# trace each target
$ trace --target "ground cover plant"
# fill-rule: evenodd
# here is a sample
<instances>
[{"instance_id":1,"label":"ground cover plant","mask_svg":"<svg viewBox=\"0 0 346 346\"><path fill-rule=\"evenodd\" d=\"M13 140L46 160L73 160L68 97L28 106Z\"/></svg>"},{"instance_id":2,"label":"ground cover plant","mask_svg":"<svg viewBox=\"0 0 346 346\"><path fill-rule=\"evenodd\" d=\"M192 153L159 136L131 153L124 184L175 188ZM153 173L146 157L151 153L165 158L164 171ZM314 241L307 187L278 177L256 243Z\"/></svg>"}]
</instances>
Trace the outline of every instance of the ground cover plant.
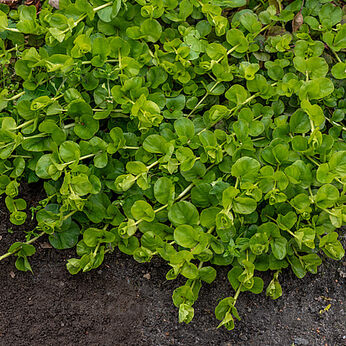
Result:
<instances>
[{"instance_id":1,"label":"ground cover plant","mask_svg":"<svg viewBox=\"0 0 346 346\"><path fill-rule=\"evenodd\" d=\"M35 253L35 240L48 234L50 244L57 249L76 248L76 257L68 260L67 269L72 274L89 271L100 266L107 252L122 251L141 263L150 261L153 256L161 256L170 266L165 279L172 280L182 275L187 282L173 292L173 302L179 310L179 322L190 323L194 314L193 306L203 282L209 285L215 280L218 266L229 266L228 280L235 293L232 297L223 296L214 312L220 324L231 330L239 317L235 304L241 292L248 291L257 294L264 290L269 297L276 299L282 294L279 278L281 270L290 267L298 278L303 278L307 272L315 273L325 256L339 261L345 254L338 237L346 217L345 198L346 155L344 115L346 109L344 96L346 32L342 2L325 0L267 1L225 0L119 0L108 2L100 0L60 0L58 10L44 2L38 14L35 6L19 6L16 10L0 3L0 127L0 193L4 195L12 224L23 225L28 217L26 201L19 196L20 183L42 183L46 197L30 212L37 222L35 229L26 232L26 241L13 243L0 260L14 255L18 270L32 271L28 258ZM273 279L265 289L259 271L273 271Z\"/></svg>"}]
</instances>

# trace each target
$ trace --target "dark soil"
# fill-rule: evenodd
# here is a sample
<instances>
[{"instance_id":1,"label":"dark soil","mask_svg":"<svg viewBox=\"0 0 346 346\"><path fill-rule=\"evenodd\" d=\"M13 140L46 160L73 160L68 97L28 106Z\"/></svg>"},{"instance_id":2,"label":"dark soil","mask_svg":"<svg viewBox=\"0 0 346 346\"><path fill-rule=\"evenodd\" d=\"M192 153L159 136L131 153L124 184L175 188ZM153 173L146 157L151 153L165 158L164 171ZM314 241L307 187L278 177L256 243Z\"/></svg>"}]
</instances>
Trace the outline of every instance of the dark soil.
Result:
<instances>
[{"instance_id":1,"label":"dark soil","mask_svg":"<svg viewBox=\"0 0 346 346\"><path fill-rule=\"evenodd\" d=\"M327 260L316 275L308 275L300 281L288 269L280 277L284 296L275 301L266 298L264 293L257 295L245 293L240 296L237 305L242 321L236 323L236 329L231 332L221 328L216 330L218 323L214 315L214 309L220 299L234 294L226 278L228 268L221 268L215 282L210 285L205 284L195 305L195 319L188 325L178 323L177 311L171 300L172 291L184 281L165 281L165 275L169 268L163 261L156 259L150 264L139 264L130 257L118 252L107 256L105 263L97 270L72 277L65 268L66 260L74 255L74 251L58 251L47 247L47 238L38 243L37 252L30 261L35 274L19 272L15 269L13 257L0 263L0 345L18 346L23 345L62 345L202 345L283 345L346 345L346 332L344 306L346 293L345 289L346 263ZM11 243L19 239L24 240L24 233L9 223L4 203L0 201L0 254L4 253ZM267 284L271 279L269 274L263 277ZM329 310L319 313L330 304ZM15 233L8 233L10 227Z\"/></svg>"}]
</instances>

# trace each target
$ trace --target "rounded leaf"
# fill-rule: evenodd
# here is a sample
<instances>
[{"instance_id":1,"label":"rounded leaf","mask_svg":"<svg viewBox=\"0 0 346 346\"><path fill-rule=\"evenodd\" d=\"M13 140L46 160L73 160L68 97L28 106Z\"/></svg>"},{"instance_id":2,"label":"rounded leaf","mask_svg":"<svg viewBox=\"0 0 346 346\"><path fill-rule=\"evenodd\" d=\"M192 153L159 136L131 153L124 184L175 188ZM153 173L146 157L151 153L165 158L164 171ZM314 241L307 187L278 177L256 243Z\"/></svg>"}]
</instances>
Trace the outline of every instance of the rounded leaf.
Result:
<instances>
[{"instance_id":1,"label":"rounded leaf","mask_svg":"<svg viewBox=\"0 0 346 346\"><path fill-rule=\"evenodd\" d=\"M186 201L182 201L176 203L172 205L168 212L168 217L171 222L176 225L180 225L184 224L191 225L195 225L198 223L199 219L199 214L196 207L191 203Z\"/></svg>"}]
</instances>

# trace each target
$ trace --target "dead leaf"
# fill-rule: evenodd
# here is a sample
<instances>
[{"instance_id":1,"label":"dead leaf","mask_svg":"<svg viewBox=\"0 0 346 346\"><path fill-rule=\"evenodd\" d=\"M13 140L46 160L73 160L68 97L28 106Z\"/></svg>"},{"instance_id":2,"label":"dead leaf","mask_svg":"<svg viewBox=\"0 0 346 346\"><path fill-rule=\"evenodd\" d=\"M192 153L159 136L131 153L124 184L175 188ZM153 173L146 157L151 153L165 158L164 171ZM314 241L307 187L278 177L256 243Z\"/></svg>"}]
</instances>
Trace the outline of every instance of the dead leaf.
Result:
<instances>
[{"instance_id":1,"label":"dead leaf","mask_svg":"<svg viewBox=\"0 0 346 346\"><path fill-rule=\"evenodd\" d=\"M7 5L12 8L17 6L17 5L19 1L17 0L0 0L0 4L4 4Z\"/></svg>"},{"instance_id":2,"label":"dead leaf","mask_svg":"<svg viewBox=\"0 0 346 346\"><path fill-rule=\"evenodd\" d=\"M50 5L55 8L58 9L59 9L59 0L49 0L49 5Z\"/></svg>"},{"instance_id":3,"label":"dead leaf","mask_svg":"<svg viewBox=\"0 0 346 346\"><path fill-rule=\"evenodd\" d=\"M304 22L304 19L302 14L300 10L295 16L292 22L292 30L293 32L297 32L301 26Z\"/></svg>"},{"instance_id":4,"label":"dead leaf","mask_svg":"<svg viewBox=\"0 0 346 346\"><path fill-rule=\"evenodd\" d=\"M41 243L40 242L40 247L44 249L51 249L52 247L49 243L45 242Z\"/></svg>"}]
</instances>

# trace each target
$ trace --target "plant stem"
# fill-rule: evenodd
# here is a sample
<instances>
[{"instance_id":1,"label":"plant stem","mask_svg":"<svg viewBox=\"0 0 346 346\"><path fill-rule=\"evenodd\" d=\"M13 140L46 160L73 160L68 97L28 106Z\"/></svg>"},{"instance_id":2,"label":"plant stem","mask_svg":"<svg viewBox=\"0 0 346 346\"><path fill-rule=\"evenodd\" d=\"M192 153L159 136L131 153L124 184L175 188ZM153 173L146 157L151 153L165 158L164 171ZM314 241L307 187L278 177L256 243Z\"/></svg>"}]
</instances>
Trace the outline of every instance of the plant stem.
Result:
<instances>
[{"instance_id":1,"label":"plant stem","mask_svg":"<svg viewBox=\"0 0 346 346\"><path fill-rule=\"evenodd\" d=\"M24 244L28 244L27 245L31 244L41 237L45 234L45 232L41 232L39 235L26 242L22 243ZM0 261L1 261L6 258L10 256L15 253L21 249L21 247L19 247L13 252L9 252L1 256L0 257Z\"/></svg>"},{"instance_id":2,"label":"plant stem","mask_svg":"<svg viewBox=\"0 0 346 346\"><path fill-rule=\"evenodd\" d=\"M147 167L148 171L149 170L153 167L159 163L158 159L157 161L156 161L150 165L148 166Z\"/></svg>"},{"instance_id":3,"label":"plant stem","mask_svg":"<svg viewBox=\"0 0 346 346\"><path fill-rule=\"evenodd\" d=\"M90 154L80 157L79 160L83 160L89 158L90 158L96 155L97 154L92 153L94 154ZM66 163L64 163L64 165L68 166L66 165L72 164L76 162L76 160L72 160L74 161L70 161Z\"/></svg>"},{"instance_id":4,"label":"plant stem","mask_svg":"<svg viewBox=\"0 0 346 346\"><path fill-rule=\"evenodd\" d=\"M37 138L41 138L48 137L48 134L42 133L28 137L23 137L24 140L29 139Z\"/></svg>"},{"instance_id":5,"label":"plant stem","mask_svg":"<svg viewBox=\"0 0 346 346\"><path fill-rule=\"evenodd\" d=\"M17 50L21 47L24 47L24 44L20 45L15 44L17 45L16 46L10 49L5 50L6 53L11 52ZM3 55L5 54L1 54L1 56Z\"/></svg>"},{"instance_id":6,"label":"plant stem","mask_svg":"<svg viewBox=\"0 0 346 346\"><path fill-rule=\"evenodd\" d=\"M10 158L25 158L29 159L34 158L32 156L20 155L11 155Z\"/></svg>"},{"instance_id":7,"label":"plant stem","mask_svg":"<svg viewBox=\"0 0 346 346\"><path fill-rule=\"evenodd\" d=\"M217 81L214 85L210 90L210 91L207 90L205 94L202 98L191 111L187 116L187 118L189 118L203 102L209 95L217 86L217 85L221 83L220 81Z\"/></svg>"},{"instance_id":8,"label":"plant stem","mask_svg":"<svg viewBox=\"0 0 346 346\"><path fill-rule=\"evenodd\" d=\"M22 91L22 92L6 100L7 101L11 101L15 100L19 98L26 93L24 92L26 91Z\"/></svg>"},{"instance_id":9,"label":"plant stem","mask_svg":"<svg viewBox=\"0 0 346 346\"><path fill-rule=\"evenodd\" d=\"M306 158L307 158L316 165L319 166L321 165L318 163L313 159L309 156L306 156Z\"/></svg>"},{"instance_id":10,"label":"plant stem","mask_svg":"<svg viewBox=\"0 0 346 346\"><path fill-rule=\"evenodd\" d=\"M106 60L105 63L119 62L118 61L118 59L109 59L111 60ZM91 61L83 61L82 64L83 65L91 64Z\"/></svg>"},{"instance_id":11,"label":"plant stem","mask_svg":"<svg viewBox=\"0 0 346 346\"><path fill-rule=\"evenodd\" d=\"M63 129L68 129L73 127L77 124L73 123L69 123L71 124L64 125Z\"/></svg>"},{"instance_id":12,"label":"plant stem","mask_svg":"<svg viewBox=\"0 0 346 346\"><path fill-rule=\"evenodd\" d=\"M160 212L160 211L165 209L168 205L169 204L166 204L164 205L159 208L155 210L154 209L154 213Z\"/></svg>"},{"instance_id":13,"label":"plant stem","mask_svg":"<svg viewBox=\"0 0 346 346\"><path fill-rule=\"evenodd\" d=\"M113 5L113 2L109 2L105 4L104 4L93 9L94 12L96 12L103 9L104 8L108 7L109 6Z\"/></svg>"},{"instance_id":14,"label":"plant stem","mask_svg":"<svg viewBox=\"0 0 346 346\"><path fill-rule=\"evenodd\" d=\"M346 127L345 127L338 123L332 120L327 117L325 117L327 121L336 126L341 127L342 127L343 131L346 131Z\"/></svg>"},{"instance_id":15,"label":"plant stem","mask_svg":"<svg viewBox=\"0 0 346 346\"><path fill-rule=\"evenodd\" d=\"M241 282L236 292L236 293L233 298L234 298L234 302L233 306L234 306L240 294L243 283Z\"/></svg>"},{"instance_id":16,"label":"plant stem","mask_svg":"<svg viewBox=\"0 0 346 346\"><path fill-rule=\"evenodd\" d=\"M228 56L230 54L239 47L240 44L237 45L233 47L227 51L226 56ZM218 63L224 58L224 56L220 58L215 62Z\"/></svg>"},{"instance_id":17,"label":"plant stem","mask_svg":"<svg viewBox=\"0 0 346 346\"><path fill-rule=\"evenodd\" d=\"M125 146L121 148L124 149L131 149L136 150L140 148L138 147L129 146Z\"/></svg>"},{"instance_id":18,"label":"plant stem","mask_svg":"<svg viewBox=\"0 0 346 346\"><path fill-rule=\"evenodd\" d=\"M27 126L28 125L32 124L35 120L36 119L32 119L28 121L23 123L23 124L20 125L15 128L15 130L17 130Z\"/></svg>"},{"instance_id":19,"label":"plant stem","mask_svg":"<svg viewBox=\"0 0 346 346\"><path fill-rule=\"evenodd\" d=\"M6 30L19 33L21 31L17 30L19 29L13 28L6 27L5 30Z\"/></svg>"},{"instance_id":20,"label":"plant stem","mask_svg":"<svg viewBox=\"0 0 346 346\"><path fill-rule=\"evenodd\" d=\"M192 183L186 187L185 190L182 191L175 200L175 201L183 197L191 190L194 185L194 183Z\"/></svg>"},{"instance_id":21,"label":"plant stem","mask_svg":"<svg viewBox=\"0 0 346 346\"><path fill-rule=\"evenodd\" d=\"M338 62L342 63L342 61L338 55L335 51L335 50L330 47L329 47L332 52L336 58Z\"/></svg>"}]
</instances>

